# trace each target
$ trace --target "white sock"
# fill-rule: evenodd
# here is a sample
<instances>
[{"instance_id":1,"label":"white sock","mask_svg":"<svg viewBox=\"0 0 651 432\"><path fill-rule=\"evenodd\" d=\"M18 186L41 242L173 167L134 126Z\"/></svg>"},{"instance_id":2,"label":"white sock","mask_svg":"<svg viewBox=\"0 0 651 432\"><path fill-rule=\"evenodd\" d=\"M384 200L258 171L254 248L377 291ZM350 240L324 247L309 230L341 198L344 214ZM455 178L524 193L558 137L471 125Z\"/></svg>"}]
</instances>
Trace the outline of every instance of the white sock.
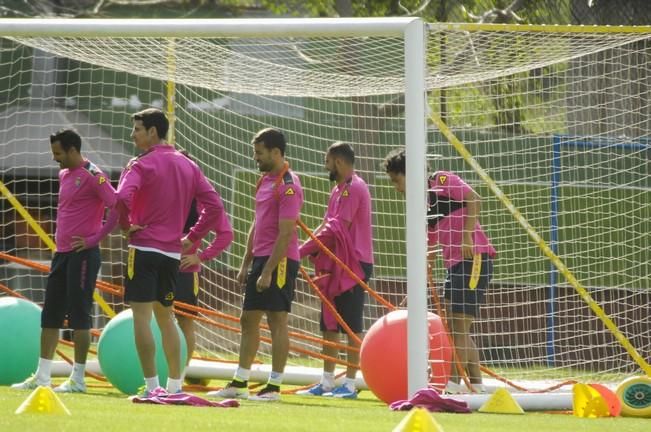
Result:
<instances>
[{"instance_id":1,"label":"white sock","mask_svg":"<svg viewBox=\"0 0 651 432\"><path fill-rule=\"evenodd\" d=\"M39 358L38 366L37 370L35 374L37 381L44 383L50 383L51 379L51 374L52 360L47 359L43 358Z\"/></svg>"},{"instance_id":2,"label":"white sock","mask_svg":"<svg viewBox=\"0 0 651 432\"><path fill-rule=\"evenodd\" d=\"M280 372L271 371L270 376L269 374L268 384L279 386L282 384L284 373Z\"/></svg>"},{"instance_id":3,"label":"white sock","mask_svg":"<svg viewBox=\"0 0 651 432\"><path fill-rule=\"evenodd\" d=\"M238 367L234 376L234 380L239 381L248 381L250 377L250 369L246 369L241 367Z\"/></svg>"},{"instance_id":4,"label":"white sock","mask_svg":"<svg viewBox=\"0 0 651 432\"><path fill-rule=\"evenodd\" d=\"M351 391L355 391L356 389L355 379L346 377L344 381L344 385L347 389Z\"/></svg>"},{"instance_id":5,"label":"white sock","mask_svg":"<svg viewBox=\"0 0 651 432\"><path fill-rule=\"evenodd\" d=\"M145 378L146 390L148 391L152 391L157 388L160 387L159 380L158 376L156 375L157 376L147 378L146 376Z\"/></svg>"},{"instance_id":6,"label":"white sock","mask_svg":"<svg viewBox=\"0 0 651 432\"><path fill-rule=\"evenodd\" d=\"M325 390L331 390L334 388L335 384L335 376L334 372L325 372L324 370L321 380L320 384L322 385Z\"/></svg>"},{"instance_id":7,"label":"white sock","mask_svg":"<svg viewBox=\"0 0 651 432\"><path fill-rule=\"evenodd\" d=\"M76 382L77 383L84 383L85 379L84 377L85 373L85 368L86 364L82 364L74 362L73 364L72 371L70 377L70 379Z\"/></svg>"},{"instance_id":8,"label":"white sock","mask_svg":"<svg viewBox=\"0 0 651 432\"><path fill-rule=\"evenodd\" d=\"M167 389L166 389L168 393L176 393L181 391L182 389L182 380L180 379L176 379L168 378L167 383Z\"/></svg>"}]
</instances>

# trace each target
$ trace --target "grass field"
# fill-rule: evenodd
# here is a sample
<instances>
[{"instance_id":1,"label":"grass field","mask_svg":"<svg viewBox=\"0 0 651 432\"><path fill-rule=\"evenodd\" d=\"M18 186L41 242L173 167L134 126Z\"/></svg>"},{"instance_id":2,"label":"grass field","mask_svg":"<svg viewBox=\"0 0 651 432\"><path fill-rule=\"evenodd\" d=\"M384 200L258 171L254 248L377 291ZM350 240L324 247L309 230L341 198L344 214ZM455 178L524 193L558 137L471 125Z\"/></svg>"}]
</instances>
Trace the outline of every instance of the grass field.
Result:
<instances>
[{"instance_id":1,"label":"grass field","mask_svg":"<svg viewBox=\"0 0 651 432\"><path fill-rule=\"evenodd\" d=\"M36 414L13 415L16 409L30 393L25 391L16 391L6 387L0 387L0 431L79 431L100 430L104 432L138 430L190 431L217 430L278 432L283 431L391 431L405 416L406 412L393 412L367 392L362 392L357 401L334 400L326 398L312 398L284 395L281 403L266 403L243 401L239 408L201 408L143 405L130 403L124 395L110 388L91 388L88 395L62 395L61 399L73 415L67 416ZM528 413L523 416L473 413L469 414L438 414L432 414L445 432L465 431L498 432L521 431L526 428L533 431L616 432L640 432L648 430L650 420L633 418L580 419L570 415L538 413Z\"/></svg>"}]
</instances>

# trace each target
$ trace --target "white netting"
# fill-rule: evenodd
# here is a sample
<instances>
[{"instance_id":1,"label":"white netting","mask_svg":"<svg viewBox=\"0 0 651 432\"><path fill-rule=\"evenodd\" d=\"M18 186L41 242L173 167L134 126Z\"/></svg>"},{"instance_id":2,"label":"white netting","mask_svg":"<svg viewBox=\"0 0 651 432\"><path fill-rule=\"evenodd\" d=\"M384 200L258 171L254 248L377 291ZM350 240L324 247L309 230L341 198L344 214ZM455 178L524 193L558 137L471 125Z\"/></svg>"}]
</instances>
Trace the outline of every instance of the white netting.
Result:
<instances>
[{"instance_id":1,"label":"white netting","mask_svg":"<svg viewBox=\"0 0 651 432\"><path fill-rule=\"evenodd\" d=\"M404 91L403 40L399 38L358 37L289 39L187 38L28 38L0 40L0 114L3 182L51 232L56 190L47 136L64 125L81 129L87 156L118 179L120 168L132 154L129 114L148 105L166 108L166 81L175 80L175 143L195 158L223 196L237 234L229 251L204 268L201 305L237 317L243 290L234 281L252 214L252 198L256 177L249 140L259 129L273 125L285 131L289 140L288 155L292 167L300 174L307 194L302 219L312 229L321 221L330 185L323 167L324 150L335 140L350 141L356 150L358 171L369 183L373 200L376 268L371 286L396 305L405 297L404 201L387 182L379 163L389 150L404 145ZM429 99L431 112L442 117L533 226L549 243L556 235L558 254L647 359L650 345L649 323L651 186L649 159L650 103L649 34L446 30L431 26L427 51ZM476 332L485 365L504 367L508 376L582 377L592 373L637 371L637 367L560 275L554 276L549 261L434 127L430 130L428 153L443 155L430 166L459 172L482 196L482 221L498 250L494 282ZM7 253L47 262L47 253L4 200L0 225ZM318 300L301 281L290 322L294 332L318 337ZM220 357L236 357L238 334L203 323L198 340L201 352ZM6 284L40 301L43 278L14 265L1 265ZM103 243L103 279L120 285L125 244L116 234ZM372 300L366 314L367 325L387 311ZM318 352L319 344L292 337L292 346ZM294 350L291 362L321 364ZM121 298L106 296L113 307L121 308ZM261 359L268 360L269 346L263 343ZM238 327L237 323L218 318L219 322ZM443 280L439 264L435 279Z\"/></svg>"},{"instance_id":2,"label":"white netting","mask_svg":"<svg viewBox=\"0 0 651 432\"><path fill-rule=\"evenodd\" d=\"M648 303L651 285L651 254L649 250L649 216L651 212L651 169L650 156L651 72L648 61L651 50L649 35L551 33L506 31L431 31L428 46L446 48L430 58L430 83L438 89L431 92L430 103L433 115L443 117L472 154L592 296L647 359L649 355ZM478 330L484 363L513 368L527 367L512 374L539 376L543 367L549 375L574 377L593 372L623 372L637 370L624 350L529 237L526 232L443 137L434 131L431 152L444 155L432 164L434 169L453 169L471 182L483 198L481 217L497 249L496 276Z\"/></svg>"}]
</instances>

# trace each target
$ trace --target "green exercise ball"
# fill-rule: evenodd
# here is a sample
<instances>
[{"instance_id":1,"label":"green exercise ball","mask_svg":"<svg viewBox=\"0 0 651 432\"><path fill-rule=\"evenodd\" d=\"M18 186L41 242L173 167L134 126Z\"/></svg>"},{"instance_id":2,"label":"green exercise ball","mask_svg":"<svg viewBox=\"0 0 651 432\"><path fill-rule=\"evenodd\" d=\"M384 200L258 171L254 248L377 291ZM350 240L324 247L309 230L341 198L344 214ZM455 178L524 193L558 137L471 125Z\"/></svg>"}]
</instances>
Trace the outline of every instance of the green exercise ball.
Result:
<instances>
[{"instance_id":1,"label":"green exercise ball","mask_svg":"<svg viewBox=\"0 0 651 432\"><path fill-rule=\"evenodd\" d=\"M37 368L40 350L40 336L41 330L40 323L41 309L35 304L29 301L13 297L0 297L0 385L8 385L23 381L33 373Z\"/></svg>"},{"instance_id":2,"label":"green exercise ball","mask_svg":"<svg viewBox=\"0 0 651 432\"><path fill-rule=\"evenodd\" d=\"M121 312L111 319L102 332L98 344L98 358L101 370L111 384L124 393L129 395L136 394L139 388L144 385L144 377L135 345L132 310L128 309ZM152 316L151 327L156 346L155 362L160 382L164 388L168 375L168 368L163 349L160 330L154 318ZM178 325L176 325L181 341L181 365L184 365L187 354L187 348L184 336Z\"/></svg>"}]
</instances>

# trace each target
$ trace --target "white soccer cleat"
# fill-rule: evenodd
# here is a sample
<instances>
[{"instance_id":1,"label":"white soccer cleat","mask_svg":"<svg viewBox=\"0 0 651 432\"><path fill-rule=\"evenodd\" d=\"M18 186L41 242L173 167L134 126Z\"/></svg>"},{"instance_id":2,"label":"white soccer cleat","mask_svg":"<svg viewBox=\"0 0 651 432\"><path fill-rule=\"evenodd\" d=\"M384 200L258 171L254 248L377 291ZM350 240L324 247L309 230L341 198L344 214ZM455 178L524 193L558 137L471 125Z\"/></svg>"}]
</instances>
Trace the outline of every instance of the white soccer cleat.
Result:
<instances>
[{"instance_id":1,"label":"white soccer cleat","mask_svg":"<svg viewBox=\"0 0 651 432\"><path fill-rule=\"evenodd\" d=\"M207 392L206 395L210 397L215 397L227 399L245 399L249 398L249 392L247 387L235 387L230 382L227 386L220 390Z\"/></svg>"},{"instance_id":2,"label":"white soccer cleat","mask_svg":"<svg viewBox=\"0 0 651 432\"><path fill-rule=\"evenodd\" d=\"M12 389L23 390L33 390L40 386L44 386L48 387L51 385L51 381L44 382L37 379L35 375L32 375L24 381L20 383L12 384L11 387Z\"/></svg>"},{"instance_id":3,"label":"white soccer cleat","mask_svg":"<svg viewBox=\"0 0 651 432\"><path fill-rule=\"evenodd\" d=\"M249 397L248 399L252 401L271 402L280 401L281 396L279 391L274 388L266 387L256 394Z\"/></svg>"},{"instance_id":4,"label":"white soccer cleat","mask_svg":"<svg viewBox=\"0 0 651 432\"><path fill-rule=\"evenodd\" d=\"M71 379L69 379L60 385L54 388L54 392L61 393L87 393L87 388L85 382L79 383Z\"/></svg>"}]
</instances>

